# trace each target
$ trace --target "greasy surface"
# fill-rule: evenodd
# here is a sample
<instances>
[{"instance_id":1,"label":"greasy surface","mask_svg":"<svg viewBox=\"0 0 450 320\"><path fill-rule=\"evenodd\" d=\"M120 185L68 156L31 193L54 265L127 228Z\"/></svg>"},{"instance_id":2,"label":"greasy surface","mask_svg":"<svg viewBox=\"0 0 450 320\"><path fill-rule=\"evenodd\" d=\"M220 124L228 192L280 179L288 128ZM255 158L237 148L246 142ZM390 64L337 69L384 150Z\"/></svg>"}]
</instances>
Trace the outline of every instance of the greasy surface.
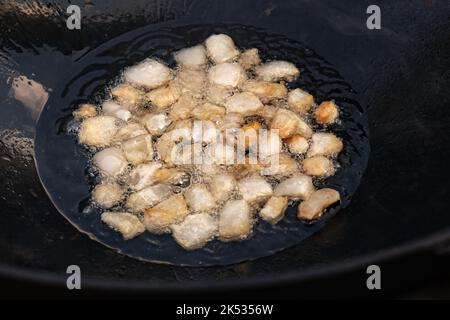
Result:
<instances>
[{"instance_id":1,"label":"greasy surface","mask_svg":"<svg viewBox=\"0 0 450 320\"><path fill-rule=\"evenodd\" d=\"M370 31L365 28L365 10L369 2L356 4L352 1L335 2L285 1L222 2L198 1L170 1L165 5L158 1L108 1L109 8L99 4L85 6L86 18L83 32L73 33L66 30L63 18L67 2L63 1L51 18L45 17L46 8L31 8L33 15L28 17L7 1L1 5L1 23L12 24L7 28L2 28L1 41L1 144L2 189L1 206L1 234L2 271L12 273L11 265L21 277L23 268L30 271L28 276L43 279L43 271L64 285L66 266L75 262L82 267L86 285L93 284L113 285L125 278L127 287L167 288L179 282L185 287L192 281L227 279L251 280L280 281L282 275L305 276L309 271L332 272L342 261L352 261L360 255L367 255L428 237L436 232L445 230L450 222L446 209L450 190L441 183L449 178L448 163L450 159L449 142L450 113L442 105L448 105L449 70L448 51L448 14L441 1L377 1L383 9L383 31ZM30 155L31 118L20 104L7 98L8 87L4 83L13 70L28 74L34 73L45 86L54 87L59 81L55 73L107 39L145 24L184 19L189 22L211 21L212 17L217 21L235 21L265 28L304 42L333 64L361 95L362 102L369 106L372 154L363 181L349 208L330 221L327 228L297 246L276 255L250 263L222 268L179 268L142 263L116 254L82 235L54 210L39 184ZM19 129L11 133L5 129Z\"/></svg>"}]
</instances>

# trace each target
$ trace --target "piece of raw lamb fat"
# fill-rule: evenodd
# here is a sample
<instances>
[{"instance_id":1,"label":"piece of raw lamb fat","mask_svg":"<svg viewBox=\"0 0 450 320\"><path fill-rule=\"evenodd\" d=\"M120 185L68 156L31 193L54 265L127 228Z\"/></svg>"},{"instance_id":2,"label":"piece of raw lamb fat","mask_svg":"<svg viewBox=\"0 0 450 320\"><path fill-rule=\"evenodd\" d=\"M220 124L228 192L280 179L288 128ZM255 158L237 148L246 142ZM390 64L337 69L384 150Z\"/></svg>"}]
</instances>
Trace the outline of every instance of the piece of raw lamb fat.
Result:
<instances>
[{"instance_id":1,"label":"piece of raw lamb fat","mask_svg":"<svg viewBox=\"0 0 450 320\"><path fill-rule=\"evenodd\" d=\"M118 130L113 139L116 142L120 142L131 139L148 133L144 126L139 123L135 122L128 122Z\"/></svg>"},{"instance_id":2,"label":"piece of raw lamb fat","mask_svg":"<svg viewBox=\"0 0 450 320\"><path fill-rule=\"evenodd\" d=\"M227 199L227 198L233 191L236 187L236 180L231 174L222 174L214 175L211 179L209 186L211 193L217 201L223 201Z\"/></svg>"},{"instance_id":3,"label":"piece of raw lamb fat","mask_svg":"<svg viewBox=\"0 0 450 320\"><path fill-rule=\"evenodd\" d=\"M176 194L165 200L161 202L157 205L144 211L144 223L147 230L153 233L159 234L160 233L170 232L170 226L174 224L179 223L188 215L188 211L186 203L182 194Z\"/></svg>"},{"instance_id":4,"label":"piece of raw lamb fat","mask_svg":"<svg viewBox=\"0 0 450 320\"><path fill-rule=\"evenodd\" d=\"M320 218L323 214L324 210L333 204L340 200L340 195L338 191L329 188L325 188L316 191L305 201L300 204L298 208L298 218L305 220L312 220Z\"/></svg>"},{"instance_id":5,"label":"piece of raw lamb fat","mask_svg":"<svg viewBox=\"0 0 450 320\"><path fill-rule=\"evenodd\" d=\"M137 191L141 190L144 188L152 185L160 181L156 181L155 177L155 173L160 169L162 165L157 162L152 162L148 163L141 164L132 169L128 176L127 181L128 184L131 189Z\"/></svg>"},{"instance_id":6,"label":"piece of raw lamb fat","mask_svg":"<svg viewBox=\"0 0 450 320\"><path fill-rule=\"evenodd\" d=\"M261 63L261 61L259 55L259 50L256 48L253 48L246 50L241 54L239 58L239 62L243 67L244 69L248 69L252 67Z\"/></svg>"},{"instance_id":7,"label":"piece of raw lamb fat","mask_svg":"<svg viewBox=\"0 0 450 320\"><path fill-rule=\"evenodd\" d=\"M152 90L145 95L147 99L151 102L153 106L155 106L157 110L162 110L173 105L177 101L181 94L180 90L176 84L172 81L166 85Z\"/></svg>"},{"instance_id":8,"label":"piece of raw lamb fat","mask_svg":"<svg viewBox=\"0 0 450 320\"><path fill-rule=\"evenodd\" d=\"M121 105L125 107L130 110L134 110L138 107L142 105L144 101L144 92L136 88L131 85L123 83L111 89L111 94L116 101Z\"/></svg>"},{"instance_id":9,"label":"piece of raw lamb fat","mask_svg":"<svg viewBox=\"0 0 450 320\"><path fill-rule=\"evenodd\" d=\"M214 198L210 191L209 191L205 185L196 184L191 186L190 188L186 190L185 194L185 198L189 208L194 212L206 212L210 211L215 207L216 203Z\"/></svg>"},{"instance_id":10,"label":"piece of raw lamb fat","mask_svg":"<svg viewBox=\"0 0 450 320\"><path fill-rule=\"evenodd\" d=\"M212 240L218 229L217 220L208 214L204 213L200 213L198 214L192 214L187 216L181 224L176 224L171 226L172 234L177 243L181 245L184 249L189 250L194 250L203 247L208 241Z\"/></svg>"},{"instance_id":11,"label":"piece of raw lamb fat","mask_svg":"<svg viewBox=\"0 0 450 320\"><path fill-rule=\"evenodd\" d=\"M207 38L205 42L208 56L215 63L221 63L229 61L235 59L239 55L239 51L236 47L233 40L230 36L223 34L215 34Z\"/></svg>"},{"instance_id":12,"label":"piece of raw lamb fat","mask_svg":"<svg viewBox=\"0 0 450 320\"><path fill-rule=\"evenodd\" d=\"M151 186L147 187L137 192L130 194L126 203L126 207L134 212L141 212L148 208L152 207L166 198L171 194L171 189L168 185L161 184Z\"/></svg>"},{"instance_id":13,"label":"piece of raw lamb fat","mask_svg":"<svg viewBox=\"0 0 450 320\"><path fill-rule=\"evenodd\" d=\"M307 153L307 157L319 156L317 155L330 156L335 155L342 151L343 147L343 143L341 139L331 133L322 132L318 132L313 134L311 140L312 141L309 149Z\"/></svg>"},{"instance_id":14,"label":"piece of raw lamb fat","mask_svg":"<svg viewBox=\"0 0 450 320\"><path fill-rule=\"evenodd\" d=\"M149 131L151 135L156 136L160 136L171 123L171 121L169 117L164 113L148 113L143 116L141 121L145 126L145 128Z\"/></svg>"},{"instance_id":15,"label":"piece of raw lamb fat","mask_svg":"<svg viewBox=\"0 0 450 320\"><path fill-rule=\"evenodd\" d=\"M248 203L244 200L230 200L226 202L219 215L219 237L224 241L244 240L250 236L252 231L252 215L250 207Z\"/></svg>"},{"instance_id":16,"label":"piece of raw lamb fat","mask_svg":"<svg viewBox=\"0 0 450 320\"><path fill-rule=\"evenodd\" d=\"M136 165L148 161L152 160L153 154L152 143L152 139L151 135L147 134L148 135L142 135L122 142L122 148L124 152L126 158L131 164Z\"/></svg>"},{"instance_id":17,"label":"piece of raw lamb fat","mask_svg":"<svg viewBox=\"0 0 450 320\"><path fill-rule=\"evenodd\" d=\"M214 85L218 85L228 87L237 87L244 79L244 72L242 68L239 64L235 63L221 63L210 68L208 74L208 78L210 82Z\"/></svg>"},{"instance_id":18,"label":"piece of raw lamb fat","mask_svg":"<svg viewBox=\"0 0 450 320\"><path fill-rule=\"evenodd\" d=\"M122 200L124 196L124 192L122 188L118 183L112 182L104 183L98 185L93 189L92 194L92 198L93 202L103 208L108 209L118 204Z\"/></svg>"},{"instance_id":19,"label":"piece of raw lamb fat","mask_svg":"<svg viewBox=\"0 0 450 320\"><path fill-rule=\"evenodd\" d=\"M113 139L119 128L118 119L114 117L110 116L97 116L84 119L81 125L78 137L81 144L83 144L94 147L103 147L108 146L112 143Z\"/></svg>"},{"instance_id":20,"label":"piece of raw lamb fat","mask_svg":"<svg viewBox=\"0 0 450 320\"><path fill-rule=\"evenodd\" d=\"M237 93L226 100L225 106L228 113L238 113L244 115L250 115L255 114L264 106L256 95L250 92L243 92L241 93Z\"/></svg>"},{"instance_id":21,"label":"piece of raw lamb fat","mask_svg":"<svg viewBox=\"0 0 450 320\"><path fill-rule=\"evenodd\" d=\"M259 66L255 67L255 71L257 78L264 81L268 81L272 82L282 80L293 81L300 73L299 69L292 63L285 61L271 61Z\"/></svg>"},{"instance_id":22,"label":"piece of raw lamb fat","mask_svg":"<svg viewBox=\"0 0 450 320\"><path fill-rule=\"evenodd\" d=\"M315 188L312 182L312 178L306 175L298 174L283 181L275 187L273 195L278 196L284 196L288 197L292 199L299 199L304 200L308 199L310 195L314 192Z\"/></svg>"},{"instance_id":23,"label":"piece of raw lamb fat","mask_svg":"<svg viewBox=\"0 0 450 320\"><path fill-rule=\"evenodd\" d=\"M120 148L116 147L110 147L96 153L93 158L93 163L99 170L103 175L109 178L115 178L125 172L126 168L127 170L128 163L123 152Z\"/></svg>"},{"instance_id":24,"label":"piece of raw lamb fat","mask_svg":"<svg viewBox=\"0 0 450 320\"><path fill-rule=\"evenodd\" d=\"M250 203L259 202L266 199L271 196L273 191L271 186L265 179L258 175L253 176L249 177L243 179L238 182L238 187L241 194L244 200Z\"/></svg>"},{"instance_id":25,"label":"piece of raw lamb fat","mask_svg":"<svg viewBox=\"0 0 450 320\"><path fill-rule=\"evenodd\" d=\"M119 119L124 121L128 121L132 116L131 112L122 106L112 101L105 101L102 105L102 111L104 115L109 116L113 116Z\"/></svg>"},{"instance_id":26,"label":"piece of raw lamb fat","mask_svg":"<svg viewBox=\"0 0 450 320\"><path fill-rule=\"evenodd\" d=\"M272 224L276 224L278 222L284 217L284 213L288 205L288 198L286 197L276 197L274 196L269 199L266 203L264 207L260 211L260 216L266 221Z\"/></svg>"},{"instance_id":27,"label":"piece of raw lamb fat","mask_svg":"<svg viewBox=\"0 0 450 320\"><path fill-rule=\"evenodd\" d=\"M138 217L127 212L104 212L101 216L101 220L111 228L116 231L120 232L125 240L129 240L137 236L145 231L145 227Z\"/></svg>"},{"instance_id":28,"label":"piece of raw lamb fat","mask_svg":"<svg viewBox=\"0 0 450 320\"><path fill-rule=\"evenodd\" d=\"M175 53L175 59L178 64L185 68L198 69L204 66L207 62L206 50L203 45L192 46L194 47L185 48L180 50Z\"/></svg>"},{"instance_id":29,"label":"piece of raw lamb fat","mask_svg":"<svg viewBox=\"0 0 450 320\"><path fill-rule=\"evenodd\" d=\"M146 59L138 64L127 68L124 72L124 77L127 82L150 89L154 89L167 83L172 77L172 73L170 69L165 65L158 61L154 59Z\"/></svg>"},{"instance_id":30,"label":"piece of raw lamb fat","mask_svg":"<svg viewBox=\"0 0 450 320\"><path fill-rule=\"evenodd\" d=\"M291 110L292 110L301 114L305 114L310 110L314 103L314 97L310 94L298 88L289 92L288 97L288 104Z\"/></svg>"}]
</instances>

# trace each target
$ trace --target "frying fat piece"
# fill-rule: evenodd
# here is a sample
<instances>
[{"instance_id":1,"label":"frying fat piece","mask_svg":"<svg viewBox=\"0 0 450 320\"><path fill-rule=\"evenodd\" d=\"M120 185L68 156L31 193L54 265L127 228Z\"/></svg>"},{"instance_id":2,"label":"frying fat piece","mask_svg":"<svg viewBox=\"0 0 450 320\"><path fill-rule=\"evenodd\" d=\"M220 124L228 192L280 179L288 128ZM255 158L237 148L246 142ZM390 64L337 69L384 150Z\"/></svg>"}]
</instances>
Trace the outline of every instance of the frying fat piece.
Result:
<instances>
[{"instance_id":1,"label":"frying fat piece","mask_svg":"<svg viewBox=\"0 0 450 320\"><path fill-rule=\"evenodd\" d=\"M232 96L227 99L225 105L228 113L237 113L243 115L250 115L255 114L264 106L256 95L250 92L241 92L243 93L238 93Z\"/></svg>"},{"instance_id":2,"label":"frying fat piece","mask_svg":"<svg viewBox=\"0 0 450 320\"><path fill-rule=\"evenodd\" d=\"M205 88L206 80L206 74L204 70L197 70L182 68L178 73L176 78L174 82L181 94L188 93L200 99L202 95Z\"/></svg>"},{"instance_id":3,"label":"frying fat piece","mask_svg":"<svg viewBox=\"0 0 450 320\"><path fill-rule=\"evenodd\" d=\"M192 214L187 216L184 221L179 224L175 224L171 226L172 234L177 243L187 250L194 250L203 247L208 241L212 240L217 231L218 227L216 219L215 219L208 214L202 213L197 214Z\"/></svg>"},{"instance_id":4,"label":"frying fat piece","mask_svg":"<svg viewBox=\"0 0 450 320\"><path fill-rule=\"evenodd\" d=\"M334 102L335 101L325 101L320 104L317 108L314 113L314 115L316 122L320 124L327 125L331 124L335 122L339 116L339 112L338 108Z\"/></svg>"},{"instance_id":5,"label":"frying fat piece","mask_svg":"<svg viewBox=\"0 0 450 320\"><path fill-rule=\"evenodd\" d=\"M182 187L185 187L189 185L190 181L190 175L187 173L176 168L162 168L158 170L157 170L154 175L154 180L158 183L162 183L174 185Z\"/></svg>"},{"instance_id":6,"label":"frying fat piece","mask_svg":"<svg viewBox=\"0 0 450 320\"><path fill-rule=\"evenodd\" d=\"M270 184L266 180L260 176L255 175L250 177L242 179L238 183L238 187L241 194L244 200L250 203L255 202L259 202L266 199L272 195L272 188Z\"/></svg>"},{"instance_id":7,"label":"frying fat piece","mask_svg":"<svg viewBox=\"0 0 450 320\"><path fill-rule=\"evenodd\" d=\"M203 185L197 184L191 186L185 193L185 198L188 205L191 210L195 212L206 212L211 210L215 207L216 203L214 198L207 188Z\"/></svg>"},{"instance_id":8,"label":"frying fat piece","mask_svg":"<svg viewBox=\"0 0 450 320\"><path fill-rule=\"evenodd\" d=\"M299 69L292 63L285 61L271 61L259 66L255 67L255 72L258 78L265 81L275 82L281 80L293 81L300 73Z\"/></svg>"},{"instance_id":9,"label":"frying fat piece","mask_svg":"<svg viewBox=\"0 0 450 320\"><path fill-rule=\"evenodd\" d=\"M188 94L184 94L180 98L172 107L169 114L170 119L174 121L179 120L184 120L189 118L193 109L199 104L198 100L192 96Z\"/></svg>"},{"instance_id":10,"label":"frying fat piece","mask_svg":"<svg viewBox=\"0 0 450 320\"><path fill-rule=\"evenodd\" d=\"M169 82L168 84L162 87L155 89L151 91L146 94L146 98L159 110L161 110L170 106L177 101L180 95L179 91L174 84Z\"/></svg>"},{"instance_id":11,"label":"frying fat piece","mask_svg":"<svg viewBox=\"0 0 450 320\"><path fill-rule=\"evenodd\" d=\"M259 55L259 51L256 47L251 49L246 50L240 55L239 59L239 63L243 66L244 69L248 69L252 67L261 63L261 61Z\"/></svg>"},{"instance_id":12,"label":"frying fat piece","mask_svg":"<svg viewBox=\"0 0 450 320\"><path fill-rule=\"evenodd\" d=\"M118 104L112 101L105 101L102 105L102 111L104 115L109 116L113 116L119 119L124 121L128 121L131 117L132 115L130 111Z\"/></svg>"},{"instance_id":13,"label":"frying fat piece","mask_svg":"<svg viewBox=\"0 0 450 320\"><path fill-rule=\"evenodd\" d=\"M226 202L219 215L219 237L224 241L243 240L249 237L251 233L252 229L252 217L250 207L248 203L244 200L231 200Z\"/></svg>"},{"instance_id":14,"label":"frying fat piece","mask_svg":"<svg viewBox=\"0 0 450 320\"><path fill-rule=\"evenodd\" d=\"M142 223L137 216L126 212L104 212L101 216L101 220L105 223L111 228L121 233L124 239L127 240L131 239L144 232L145 231L145 227Z\"/></svg>"},{"instance_id":15,"label":"frying fat piece","mask_svg":"<svg viewBox=\"0 0 450 320\"><path fill-rule=\"evenodd\" d=\"M313 132L309 125L299 117L293 112L287 109L279 108L276 113L270 124L270 129L278 129L280 137L284 139L289 137L297 133L307 138L311 137Z\"/></svg>"},{"instance_id":16,"label":"frying fat piece","mask_svg":"<svg viewBox=\"0 0 450 320\"><path fill-rule=\"evenodd\" d=\"M75 118L86 118L93 117L97 115L97 111L95 105L91 104L82 104L79 108L72 113Z\"/></svg>"},{"instance_id":17,"label":"frying fat piece","mask_svg":"<svg viewBox=\"0 0 450 320\"><path fill-rule=\"evenodd\" d=\"M207 120L218 121L225 115L226 109L223 107L212 104L208 102L207 102L202 105L195 107L192 111L192 115L194 119L203 120Z\"/></svg>"},{"instance_id":18,"label":"frying fat piece","mask_svg":"<svg viewBox=\"0 0 450 320\"><path fill-rule=\"evenodd\" d=\"M264 101L269 101L275 99L281 99L287 96L287 89L285 85L280 83L275 83L263 81L258 81L250 80L245 82L242 88L244 91L248 91L253 93L257 96Z\"/></svg>"},{"instance_id":19,"label":"frying fat piece","mask_svg":"<svg viewBox=\"0 0 450 320\"><path fill-rule=\"evenodd\" d=\"M291 110L301 114L306 114L311 108L314 103L314 97L310 94L302 90L297 88L289 92L288 97L288 104Z\"/></svg>"},{"instance_id":20,"label":"frying fat piece","mask_svg":"<svg viewBox=\"0 0 450 320\"><path fill-rule=\"evenodd\" d=\"M269 158L273 155L277 155L281 152L282 142L279 135L274 131L270 131L262 131L259 135L257 140L257 144L250 141L250 149L255 155L257 151L259 159L264 161Z\"/></svg>"},{"instance_id":21,"label":"frying fat piece","mask_svg":"<svg viewBox=\"0 0 450 320\"><path fill-rule=\"evenodd\" d=\"M154 233L162 233L170 231L169 227L173 224L181 222L185 218L188 213L187 207L183 195L179 194L176 194L161 202L157 205L153 207L146 210L144 214L144 223L147 230Z\"/></svg>"},{"instance_id":22,"label":"frying fat piece","mask_svg":"<svg viewBox=\"0 0 450 320\"><path fill-rule=\"evenodd\" d=\"M223 105L226 99L233 95L234 91L234 88L230 87L226 87L219 85L210 84L206 90L206 99L210 102L214 104L221 105Z\"/></svg>"},{"instance_id":23,"label":"frying fat piece","mask_svg":"<svg viewBox=\"0 0 450 320\"><path fill-rule=\"evenodd\" d=\"M226 62L232 60L239 55L239 51L236 47L232 38L227 35L223 34L215 34L206 39L205 43L208 55L212 62L216 63L221 63Z\"/></svg>"},{"instance_id":24,"label":"frying fat piece","mask_svg":"<svg viewBox=\"0 0 450 320\"><path fill-rule=\"evenodd\" d=\"M259 110L258 115L259 115L264 118L265 121L269 123L274 117L276 114L277 108L273 107L275 106L267 105L265 105Z\"/></svg>"},{"instance_id":25,"label":"frying fat piece","mask_svg":"<svg viewBox=\"0 0 450 320\"><path fill-rule=\"evenodd\" d=\"M119 142L121 142L148 133L146 129L140 124L135 122L128 122L128 123L121 127L115 135L113 140Z\"/></svg>"},{"instance_id":26,"label":"frying fat piece","mask_svg":"<svg viewBox=\"0 0 450 320\"><path fill-rule=\"evenodd\" d=\"M110 183L99 184L95 187L92 192L92 199L94 203L103 208L107 209L112 207L118 204L123 198L124 194L122 189L119 184L114 182Z\"/></svg>"},{"instance_id":27,"label":"frying fat piece","mask_svg":"<svg viewBox=\"0 0 450 320\"><path fill-rule=\"evenodd\" d=\"M143 102L144 92L128 84L120 84L111 90L111 94L116 101L121 105L131 110L133 110L140 106Z\"/></svg>"},{"instance_id":28,"label":"frying fat piece","mask_svg":"<svg viewBox=\"0 0 450 320\"><path fill-rule=\"evenodd\" d=\"M143 116L142 121L146 128L150 133L150 134L154 136L158 136L162 134L165 130L171 123L171 121L167 115L163 113L150 113Z\"/></svg>"},{"instance_id":29,"label":"frying fat piece","mask_svg":"<svg viewBox=\"0 0 450 320\"><path fill-rule=\"evenodd\" d=\"M307 158L303 160L303 169L306 174L311 176L326 177L330 176L334 174L334 168L333 164L331 160L323 156L315 156L313 157Z\"/></svg>"},{"instance_id":30,"label":"frying fat piece","mask_svg":"<svg viewBox=\"0 0 450 320\"><path fill-rule=\"evenodd\" d=\"M122 148L124 152L126 158L131 164L136 165L148 161L152 160L153 155L152 142L151 136L147 134L148 135L143 135L127 140L122 143Z\"/></svg>"},{"instance_id":31,"label":"frying fat piece","mask_svg":"<svg viewBox=\"0 0 450 320\"><path fill-rule=\"evenodd\" d=\"M310 157L321 155L328 156L338 154L343 148L343 144L340 138L336 137L335 135L331 133L320 132L313 134L310 148L307 153L307 156Z\"/></svg>"},{"instance_id":32,"label":"frying fat piece","mask_svg":"<svg viewBox=\"0 0 450 320\"><path fill-rule=\"evenodd\" d=\"M297 161L292 158L286 153L282 153L278 154L275 154L268 157L263 161L265 167L263 171L263 175L274 175L279 177L288 176L299 172L299 167L298 169Z\"/></svg>"},{"instance_id":33,"label":"frying fat piece","mask_svg":"<svg viewBox=\"0 0 450 320\"><path fill-rule=\"evenodd\" d=\"M207 62L206 51L203 45L198 45L191 47L182 49L175 53L175 59L178 64L185 68L198 69L204 66Z\"/></svg>"},{"instance_id":34,"label":"frying fat piece","mask_svg":"<svg viewBox=\"0 0 450 320\"><path fill-rule=\"evenodd\" d=\"M127 82L150 89L156 88L165 84L172 78L172 74L170 69L168 67L154 59L147 59L142 62L138 64L128 68L124 72L124 77Z\"/></svg>"},{"instance_id":35,"label":"frying fat piece","mask_svg":"<svg viewBox=\"0 0 450 320\"><path fill-rule=\"evenodd\" d=\"M156 185L147 187L137 192L131 194L127 200L126 207L135 212L141 212L148 208L152 207L166 198L171 194L171 190L169 186L162 184L158 184Z\"/></svg>"},{"instance_id":36,"label":"frying fat piece","mask_svg":"<svg viewBox=\"0 0 450 320\"><path fill-rule=\"evenodd\" d=\"M93 160L94 164L104 176L114 178L124 173L127 168L128 163L123 152L120 148L114 147L110 147L99 152L94 155Z\"/></svg>"},{"instance_id":37,"label":"frying fat piece","mask_svg":"<svg viewBox=\"0 0 450 320\"><path fill-rule=\"evenodd\" d=\"M138 191L142 189L158 182L155 176L157 171L161 168L161 164L156 162L151 162L149 163L141 164L132 169L128 176L127 181L128 186L133 190Z\"/></svg>"},{"instance_id":38,"label":"frying fat piece","mask_svg":"<svg viewBox=\"0 0 450 320\"><path fill-rule=\"evenodd\" d=\"M299 199L304 200L308 199L310 195L314 192L314 186L311 177L301 174L299 174L285 180L276 186L274 192L274 196L284 196L288 197L292 199Z\"/></svg>"},{"instance_id":39,"label":"frying fat piece","mask_svg":"<svg viewBox=\"0 0 450 320\"><path fill-rule=\"evenodd\" d=\"M225 174L220 174L213 176L209 184L209 188L211 191L211 193L217 201L224 201L232 192L236 187L236 180L232 175L223 173Z\"/></svg>"},{"instance_id":40,"label":"frying fat piece","mask_svg":"<svg viewBox=\"0 0 450 320\"><path fill-rule=\"evenodd\" d=\"M262 208L260 212L260 216L266 221L272 224L276 224L277 223L284 217L284 213L288 205L288 198L286 197L271 197L266 203L264 207Z\"/></svg>"},{"instance_id":41,"label":"frying fat piece","mask_svg":"<svg viewBox=\"0 0 450 320\"><path fill-rule=\"evenodd\" d=\"M309 147L308 140L300 135L296 134L284 140L284 141L287 145L290 152L296 154L301 154L306 153Z\"/></svg>"},{"instance_id":42,"label":"frying fat piece","mask_svg":"<svg viewBox=\"0 0 450 320\"><path fill-rule=\"evenodd\" d=\"M238 113L227 113L218 123L218 125L219 129L225 131L226 129L239 128L240 128L243 121L243 115Z\"/></svg>"},{"instance_id":43,"label":"frying fat piece","mask_svg":"<svg viewBox=\"0 0 450 320\"><path fill-rule=\"evenodd\" d=\"M86 145L96 147L104 147L110 145L112 141L113 136L117 133L118 129L118 121L115 117L107 116L98 116L94 117L88 118L82 122L79 133L79 142Z\"/></svg>"},{"instance_id":44,"label":"frying fat piece","mask_svg":"<svg viewBox=\"0 0 450 320\"><path fill-rule=\"evenodd\" d=\"M244 72L242 68L239 64L235 63L221 63L210 68L208 74L208 78L211 83L217 85L228 87L236 87L239 83L243 81L244 77Z\"/></svg>"},{"instance_id":45,"label":"frying fat piece","mask_svg":"<svg viewBox=\"0 0 450 320\"><path fill-rule=\"evenodd\" d=\"M300 204L298 208L298 218L305 220L314 220L319 218L322 216L325 209L334 203L340 201L340 194L335 190L329 188L325 188L316 191L305 201Z\"/></svg>"}]
</instances>

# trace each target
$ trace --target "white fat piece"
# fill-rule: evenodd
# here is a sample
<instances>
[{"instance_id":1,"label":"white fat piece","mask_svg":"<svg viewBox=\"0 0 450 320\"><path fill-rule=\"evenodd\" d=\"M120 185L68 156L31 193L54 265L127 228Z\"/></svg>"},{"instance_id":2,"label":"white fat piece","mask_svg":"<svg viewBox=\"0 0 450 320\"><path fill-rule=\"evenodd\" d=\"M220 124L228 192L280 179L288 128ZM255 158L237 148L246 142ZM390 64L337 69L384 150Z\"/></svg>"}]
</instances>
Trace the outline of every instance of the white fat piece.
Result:
<instances>
[{"instance_id":1,"label":"white fat piece","mask_svg":"<svg viewBox=\"0 0 450 320\"><path fill-rule=\"evenodd\" d=\"M206 39L205 43L206 45L207 53L211 60L215 63L221 63L229 61L235 59L239 55L239 51L236 47L232 38L227 35L223 34L215 34Z\"/></svg>"},{"instance_id":2,"label":"white fat piece","mask_svg":"<svg viewBox=\"0 0 450 320\"><path fill-rule=\"evenodd\" d=\"M172 234L177 243L181 245L184 249L189 250L194 250L202 247L209 241L213 239L218 229L217 220L208 214L204 213L200 213L198 214L194 214L188 215L182 223L173 225L171 226Z\"/></svg>"},{"instance_id":3,"label":"white fat piece","mask_svg":"<svg viewBox=\"0 0 450 320\"><path fill-rule=\"evenodd\" d=\"M266 199L272 195L272 188L270 184L263 178L260 176L256 175L240 180L238 183L238 187L241 194L244 200L250 203L259 202Z\"/></svg>"},{"instance_id":4,"label":"white fat piece","mask_svg":"<svg viewBox=\"0 0 450 320\"><path fill-rule=\"evenodd\" d=\"M250 207L248 203L244 200L230 200L226 202L219 215L219 237L224 241L244 240L250 236L252 231L252 216Z\"/></svg>"},{"instance_id":5,"label":"white fat piece","mask_svg":"<svg viewBox=\"0 0 450 320\"><path fill-rule=\"evenodd\" d=\"M124 121L128 121L132 116L131 112L122 106L112 101L105 101L102 105L102 110L104 115L111 116L113 116L119 119Z\"/></svg>"},{"instance_id":6,"label":"white fat piece","mask_svg":"<svg viewBox=\"0 0 450 320\"><path fill-rule=\"evenodd\" d=\"M260 110L263 106L259 98L254 94L250 92L241 92L243 93L238 93L228 98L225 103L225 106L228 113L237 113L243 115L248 115L257 114L258 110Z\"/></svg>"},{"instance_id":7,"label":"white fat piece","mask_svg":"<svg viewBox=\"0 0 450 320\"><path fill-rule=\"evenodd\" d=\"M210 211L214 208L216 204L215 200L213 196L210 192L205 185L196 184L190 187L185 193L185 199L188 206L191 211L196 212L206 212Z\"/></svg>"},{"instance_id":8,"label":"white fat piece","mask_svg":"<svg viewBox=\"0 0 450 320\"><path fill-rule=\"evenodd\" d=\"M109 146L112 142L114 137L118 130L118 122L117 118L110 116L97 116L84 119L81 125L78 138L80 143L88 146L97 147L102 147Z\"/></svg>"},{"instance_id":9,"label":"white fat piece","mask_svg":"<svg viewBox=\"0 0 450 320\"><path fill-rule=\"evenodd\" d=\"M298 199L305 200L313 193L315 189L311 177L301 174L294 176L285 180L276 186L274 190L274 196L284 196L288 197L292 199Z\"/></svg>"},{"instance_id":10,"label":"white fat piece","mask_svg":"<svg viewBox=\"0 0 450 320\"><path fill-rule=\"evenodd\" d=\"M127 168L128 163L123 152L120 148L114 147L110 147L99 152L94 155L93 160L94 165L98 168L101 173L107 177L114 178L124 173Z\"/></svg>"},{"instance_id":11,"label":"white fat piece","mask_svg":"<svg viewBox=\"0 0 450 320\"><path fill-rule=\"evenodd\" d=\"M273 82L281 80L285 80L290 81L294 80L300 73L299 69L292 63L285 61L271 61L259 66L255 67L255 72L257 76L260 80Z\"/></svg>"},{"instance_id":12,"label":"white fat piece","mask_svg":"<svg viewBox=\"0 0 450 320\"><path fill-rule=\"evenodd\" d=\"M221 63L210 68L208 74L208 78L211 83L217 85L228 87L236 87L244 78L244 72L242 68L239 64L235 63Z\"/></svg>"},{"instance_id":13,"label":"white fat piece","mask_svg":"<svg viewBox=\"0 0 450 320\"><path fill-rule=\"evenodd\" d=\"M203 45L198 45L191 47L182 49L175 53L175 59L180 66L187 68L198 69L204 66L207 62L206 50Z\"/></svg>"},{"instance_id":14,"label":"white fat piece","mask_svg":"<svg viewBox=\"0 0 450 320\"><path fill-rule=\"evenodd\" d=\"M116 231L120 232L125 240L129 240L137 236L145 231L145 227L138 217L127 212L104 212L101 216L101 220L111 228Z\"/></svg>"},{"instance_id":15,"label":"white fat piece","mask_svg":"<svg viewBox=\"0 0 450 320\"><path fill-rule=\"evenodd\" d=\"M153 59L146 59L140 63L131 67L127 68L124 72L124 77L127 82L150 89L156 88L165 84L172 78L172 74L170 69L165 65Z\"/></svg>"},{"instance_id":16,"label":"white fat piece","mask_svg":"<svg viewBox=\"0 0 450 320\"><path fill-rule=\"evenodd\" d=\"M141 164L136 167L132 169L128 176L127 182L131 189L138 191L155 183L155 173L163 166L159 163L155 162L151 162L149 163Z\"/></svg>"}]
</instances>

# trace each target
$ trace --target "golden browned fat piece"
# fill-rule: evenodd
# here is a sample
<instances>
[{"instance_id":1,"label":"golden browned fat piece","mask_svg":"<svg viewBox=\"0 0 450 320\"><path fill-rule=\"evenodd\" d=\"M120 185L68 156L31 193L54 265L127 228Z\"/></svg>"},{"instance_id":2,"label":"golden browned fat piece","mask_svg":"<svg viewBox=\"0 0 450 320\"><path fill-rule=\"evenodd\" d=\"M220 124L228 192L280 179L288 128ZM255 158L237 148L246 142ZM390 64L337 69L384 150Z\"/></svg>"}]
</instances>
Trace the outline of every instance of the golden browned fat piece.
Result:
<instances>
[{"instance_id":1,"label":"golden browned fat piece","mask_svg":"<svg viewBox=\"0 0 450 320\"><path fill-rule=\"evenodd\" d=\"M331 124L335 122L339 115L339 111L337 106L336 105L333 101L326 101L321 103L315 111L314 114L316 122L326 125Z\"/></svg>"},{"instance_id":2,"label":"golden browned fat piece","mask_svg":"<svg viewBox=\"0 0 450 320\"><path fill-rule=\"evenodd\" d=\"M82 104L77 110L72 113L75 118L84 118L93 117L97 115L97 111L95 105L91 104Z\"/></svg>"},{"instance_id":3,"label":"golden browned fat piece","mask_svg":"<svg viewBox=\"0 0 450 320\"><path fill-rule=\"evenodd\" d=\"M313 192L309 198L301 203L298 208L298 218L306 220L313 220L317 219L321 217L325 209L334 203L340 200L340 194L335 190L329 188L325 188Z\"/></svg>"}]
</instances>

